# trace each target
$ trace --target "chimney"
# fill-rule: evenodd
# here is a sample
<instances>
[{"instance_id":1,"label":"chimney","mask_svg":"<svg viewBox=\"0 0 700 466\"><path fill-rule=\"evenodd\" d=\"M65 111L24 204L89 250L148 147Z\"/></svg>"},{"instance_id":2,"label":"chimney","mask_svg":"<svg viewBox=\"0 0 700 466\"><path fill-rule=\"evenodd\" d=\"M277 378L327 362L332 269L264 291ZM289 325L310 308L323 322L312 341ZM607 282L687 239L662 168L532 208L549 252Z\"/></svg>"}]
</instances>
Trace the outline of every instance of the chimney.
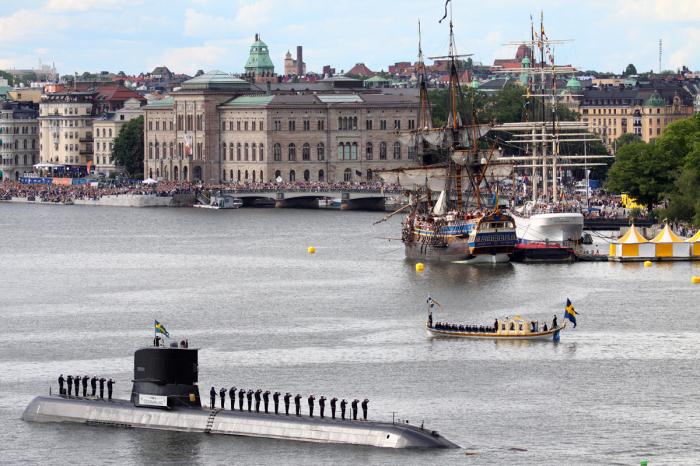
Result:
<instances>
[{"instance_id":1,"label":"chimney","mask_svg":"<svg viewBox=\"0 0 700 466\"><path fill-rule=\"evenodd\" d=\"M297 59L296 57L297 63L297 75L301 77L304 73L303 72L303 61L302 46L297 46Z\"/></svg>"}]
</instances>

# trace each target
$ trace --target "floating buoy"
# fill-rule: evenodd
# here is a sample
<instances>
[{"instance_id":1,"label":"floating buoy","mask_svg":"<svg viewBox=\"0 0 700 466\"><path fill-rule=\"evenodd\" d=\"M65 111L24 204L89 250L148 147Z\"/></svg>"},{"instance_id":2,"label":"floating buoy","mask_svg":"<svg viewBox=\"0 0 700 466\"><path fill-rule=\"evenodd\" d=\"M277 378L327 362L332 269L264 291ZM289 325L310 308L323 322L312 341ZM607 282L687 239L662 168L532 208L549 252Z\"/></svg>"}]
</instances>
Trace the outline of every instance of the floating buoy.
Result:
<instances>
[{"instance_id":1,"label":"floating buoy","mask_svg":"<svg viewBox=\"0 0 700 466\"><path fill-rule=\"evenodd\" d=\"M420 263L416 263L415 268L416 271L419 272L423 272L425 267L424 264L419 262Z\"/></svg>"},{"instance_id":2,"label":"floating buoy","mask_svg":"<svg viewBox=\"0 0 700 466\"><path fill-rule=\"evenodd\" d=\"M307 248L307 252L310 254L315 254L316 250L316 248L312 246L311 246Z\"/></svg>"},{"instance_id":3,"label":"floating buoy","mask_svg":"<svg viewBox=\"0 0 700 466\"><path fill-rule=\"evenodd\" d=\"M644 262L644 267L652 267L652 262L647 260L647 261Z\"/></svg>"},{"instance_id":4,"label":"floating buoy","mask_svg":"<svg viewBox=\"0 0 700 466\"><path fill-rule=\"evenodd\" d=\"M700 284L700 276L692 276L691 279L691 283L696 284Z\"/></svg>"}]
</instances>

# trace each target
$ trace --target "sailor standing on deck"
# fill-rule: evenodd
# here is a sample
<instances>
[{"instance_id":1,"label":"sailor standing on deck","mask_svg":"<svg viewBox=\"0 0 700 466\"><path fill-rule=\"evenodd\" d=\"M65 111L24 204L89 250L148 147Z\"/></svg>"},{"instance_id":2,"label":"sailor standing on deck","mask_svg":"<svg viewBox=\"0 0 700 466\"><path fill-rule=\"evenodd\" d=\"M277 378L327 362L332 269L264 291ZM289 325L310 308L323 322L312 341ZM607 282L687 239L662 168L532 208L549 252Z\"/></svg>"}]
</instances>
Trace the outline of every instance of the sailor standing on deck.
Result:
<instances>
[{"instance_id":1,"label":"sailor standing on deck","mask_svg":"<svg viewBox=\"0 0 700 466\"><path fill-rule=\"evenodd\" d=\"M63 395L64 393L64 384L65 380L63 374L60 374L58 378L59 390L59 394Z\"/></svg>"},{"instance_id":2,"label":"sailor standing on deck","mask_svg":"<svg viewBox=\"0 0 700 466\"><path fill-rule=\"evenodd\" d=\"M68 396L71 396L72 394L73 377L72 375L68 375L66 380L67 382L67 392Z\"/></svg>"},{"instance_id":3,"label":"sailor standing on deck","mask_svg":"<svg viewBox=\"0 0 700 466\"><path fill-rule=\"evenodd\" d=\"M270 392L271 391L267 390L263 393L262 397L263 395L264 410L266 414L268 413L269 399Z\"/></svg>"},{"instance_id":4,"label":"sailor standing on deck","mask_svg":"<svg viewBox=\"0 0 700 466\"><path fill-rule=\"evenodd\" d=\"M216 389L212 386L210 390L210 409L212 409L212 411L215 407Z\"/></svg>"},{"instance_id":5,"label":"sailor standing on deck","mask_svg":"<svg viewBox=\"0 0 700 466\"><path fill-rule=\"evenodd\" d=\"M112 399L113 387L115 383L113 379L111 377L107 382L108 395L108 399L110 400Z\"/></svg>"},{"instance_id":6,"label":"sailor standing on deck","mask_svg":"<svg viewBox=\"0 0 700 466\"><path fill-rule=\"evenodd\" d=\"M236 387L234 386L232 386L229 391L229 395L231 407L232 412L234 409L235 411L236 395Z\"/></svg>"},{"instance_id":7,"label":"sailor standing on deck","mask_svg":"<svg viewBox=\"0 0 700 466\"><path fill-rule=\"evenodd\" d=\"M78 374L77 376L74 376L75 396L80 396L80 388L81 378Z\"/></svg>"},{"instance_id":8,"label":"sailor standing on deck","mask_svg":"<svg viewBox=\"0 0 700 466\"><path fill-rule=\"evenodd\" d=\"M97 376L93 376L90 381L91 387L91 392L92 390L91 396L94 397L96 396L97 384Z\"/></svg>"},{"instance_id":9,"label":"sailor standing on deck","mask_svg":"<svg viewBox=\"0 0 700 466\"><path fill-rule=\"evenodd\" d=\"M319 407L320 417L323 418L324 418L324 413L325 409L326 397L325 396L321 396L319 399Z\"/></svg>"},{"instance_id":10,"label":"sailor standing on deck","mask_svg":"<svg viewBox=\"0 0 700 466\"><path fill-rule=\"evenodd\" d=\"M313 394L312 394L308 397L309 413L310 417L313 417L314 408L314 404L315 398Z\"/></svg>"},{"instance_id":11,"label":"sailor standing on deck","mask_svg":"<svg viewBox=\"0 0 700 466\"><path fill-rule=\"evenodd\" d=\"M243 411L244 401L246 393L245 389L240 389L239 392L239 410L242 411Z\"/></svg>"},{"instance_id":12,"label":"sailor standing on deck","mask_svg":"<svg viewBox=\"0 0 700 466\"><path fill-rule=\"evenodd\" d=\"M276 415L279 414L278 410L279 406L279 402L280 392L275 391L273 395L273 399L275 408L275 413Z\"/></svg>"},{"instance_id":13,"label":"sailor standing on deck","mask_svg":"<svg viewBox=\"0 0 700 466\"><path fill-rule=\"evenodd\" d=\"M85 375L87 376L83 376L82 382L83 392L83 397L87 397L87 388L89 380L89 376Z\"/></svg>"},{"instance_id":14,"label":"sailor standing on deck","mask_svg":"<svg viewBox=\"0 0 700 466\"><path fill-rule=\"evenodd\" d=\"M100 377L99 382L100 398L104 398L104 387L106 379L105 378L101 378Z\"/></svg>"},{"instance_id":15,"label":"sailor standing on deck","mask_svg":"<svg viewBox=\"0 0 700 466\"><path fill-rule=\"evenodd\" d=\"M298 394L294 397L296 412L296 416L300 416L301 414L301 408L300 404L301 398L302 398L300 394Z\"/></svg>"},{"instance_id":16,"label":"sailor standing on deck","mask_svg":"<svg viewBox=\"0 0 700 466\"><path fill-rule=\"evenodd\" d=\"M348 402L344 399L343 398L340 404L341 412L341 419L345 420L345 415L347 403Z\"/></svg>"},{"instance_id":17,"label":"sailor standing on deck","mask_svg":"<svg viewBox=\"0 0 700 466\"><path fill-rule=\"evenodd\" d=\"M222 387L219 392L221 408L222 409L226 408L225 407L226 394L227 392L226 388Z\"/></svg>"},{"instance_id":18,"label":"sailor standing on deck","mask_svg":"<svg viewBox=\"0 0 700 466\"><path fill-rule=\"evenodd\" d=\"M258 412L260 411L261 397L262 390L261 389L257 389L254 394L255 400L255 411Z\"/></svg>"},{"instance_id":19,"label":"sailor standing on deck","mask_svg":"<svg viewBox=\"0 0 700 466\"><path fill-rule=\"evenodd\" d=\"M359 401L358 399L354 399L351 404L352 412L352 418L353 420L357 420L358 406Z\"/></svg>"},{"instance_id":20,"label":"sailor standing on deck","mask_svg":"<svg viewBox=\"0 0 700 466\"><path fill-rule=\"evenodd\" d=\"M246 394L247 403L247 407L249 412L252 411L252 403L253 395L254 393L252 389L249 389Z\"/></svg>"},{"instance_id":21,"label":"sailor standing on deck","mask_svg":"<svg viewBox=\"0 0 700 466\"><path fill-rule=\"evenodd\" d=\"M362 409L363 413L363 418L365 421L367 420L368 408L369 399L364 399L361 404Z\"/></svg>"},{"instance_id":22,"label":"sailor standing on deck","mask_svg":"<svg viewBox=\"0 0 700 466\"><path fill-rule=\"evenodd\" d=\"M338 399L335 397L333 397L330 401L331 411L333 420L336 416L336 404Z\"/></svg>"},{"instance_id":23,"label":"sailor standing on deck","mask_svg":"<svg viewBox=\"0 0 700 466\"><path fill-rule=\"evenodd\" d=\"M291 394L288 392L287 392L284 397L285 410L285 414L288 416L289 415L289 411Z\"/></svg>"}]
</instances>

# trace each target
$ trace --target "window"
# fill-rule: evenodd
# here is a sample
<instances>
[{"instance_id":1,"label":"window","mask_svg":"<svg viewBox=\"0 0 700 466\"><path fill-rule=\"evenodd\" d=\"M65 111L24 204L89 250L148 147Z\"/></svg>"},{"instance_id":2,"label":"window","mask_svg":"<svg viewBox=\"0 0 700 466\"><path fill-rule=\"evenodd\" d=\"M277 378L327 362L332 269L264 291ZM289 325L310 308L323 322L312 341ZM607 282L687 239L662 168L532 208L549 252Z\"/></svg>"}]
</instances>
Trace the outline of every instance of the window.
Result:
<instances>
[{"instance_id":1,"label":"window","mask_svg":"<svg viewBox=\"0 0 700 466\"><path fill-rule=\"evenodd\" d=\"M372 130L373 121L368 119L367 121L366 119L366 130Z\"/></svg>"},{"instance_id":2,"label":"window","mask_svg":"<svg viewBox=\"0 0 700 466\"><path fill-rule=\"evenodd\" d=\"M305 161L310 161L310 146L308 143L304 143L303 145L302 152L302 160Z\"/></svg>"},{"instance_id":3,"label":"window","mask_svg":"<svg viewBox=\"0 0 700 466\"><path fill-rule=\"evenodd\" d=\"M288 161L296 161L296 147L294 143L290 143L288 146Z\"/></svg>"},{"instance_id":4,"label":"window","mask_svg":"<svg viewBox=\"0 0 700 466\"><path fill-rule=\"evenodd\" d=\"M396 160L400 160L401 158L401 147L399 142L398 141L393 144L393 159Z\"/></svg>"},{"instance_id":5,"label":"window","mask_svg":"<svg viewBox=\"0 0 700 466\"><path fill-rule=\"evenodd\" d=\"M386 120L380 120L380 130L385 130L387 129L387 125Z\"/></svg>"},{"instance_id":6,"label":"window","mask_svg":"<svg viewBox=\"0 0 700 466\"><path fill-rule=\"evenodd\" d=\"M373 160L373 145L371 142L367 142L366 147L366 160Z\"/></svg>"},{"instance_id":7,"label":"window","mask_svg":"<svg viewBox=\"0 0 700 466\"><path fill-rule=\"evenodd\" d=\"M281 148L280 144L276 143L273 147L273 157L274 161L281 161Z\"/></svg>"},{"instance_id":8,"label":"window","mask_svg":"<svg viewBox=\"0 0 700 466\"><path fill-rule=\"evenodd\" d=\"M325 147L323 143L318 143L317 146L317 157L318 161L324 161L325 159Z\"/></svg>"},{"instance_id":9,"label":"window","mask_svg":"<svg viewBox=\"0 0 700 466\"><path fill-rule=\"evenodd\" d=\"M303 123L303 130L306 131L310 131L310 121L308 120L304 120Z\"/></svg>"},{"instance_id":10,"label":"window","mask_svg":"<svg viewBox=\"0 0 700 466\"><path fill-rule=\"evenodd\" d=\"M290 120L288 123L288 130L291 131L295 131L295 122L294 120Z\"/></svg>"},{"instance_id":11,"label":"window","mask_svg":"<svg viewBox=\"0 0 700 466\"><path fill-rule=\"evenodd\" d=\"M385 142L381 142L380 144L379 155L379 160L386 160L387 158L387 147Z\"/></svg>"}]
</instances>

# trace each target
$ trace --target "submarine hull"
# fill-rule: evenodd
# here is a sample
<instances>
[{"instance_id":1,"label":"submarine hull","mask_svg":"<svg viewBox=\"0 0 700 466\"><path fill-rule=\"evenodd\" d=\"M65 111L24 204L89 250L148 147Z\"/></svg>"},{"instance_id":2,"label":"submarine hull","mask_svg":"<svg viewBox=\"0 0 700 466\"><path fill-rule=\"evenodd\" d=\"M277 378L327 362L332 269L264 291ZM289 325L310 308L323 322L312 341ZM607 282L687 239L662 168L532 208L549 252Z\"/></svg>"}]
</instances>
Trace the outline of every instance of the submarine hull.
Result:
<instances>
[{"instance_id":1,"label":"submarine hull","mask_svg":"<svg viewBox=\"0 0 700 466\"><path fill-rule=\"evenodd\" d=\"M34 422L68 422L129 428L137 428L269 438L311 442L362 445L387 448L460 448L436 432L409 425L368 421L355 421L303 416L279 415L244 411L210 410L191 408L164 409L135 407L130 401L54 396L37 396L27 406L22 416L22 420Z\"/></svg>"}]
</instances>

